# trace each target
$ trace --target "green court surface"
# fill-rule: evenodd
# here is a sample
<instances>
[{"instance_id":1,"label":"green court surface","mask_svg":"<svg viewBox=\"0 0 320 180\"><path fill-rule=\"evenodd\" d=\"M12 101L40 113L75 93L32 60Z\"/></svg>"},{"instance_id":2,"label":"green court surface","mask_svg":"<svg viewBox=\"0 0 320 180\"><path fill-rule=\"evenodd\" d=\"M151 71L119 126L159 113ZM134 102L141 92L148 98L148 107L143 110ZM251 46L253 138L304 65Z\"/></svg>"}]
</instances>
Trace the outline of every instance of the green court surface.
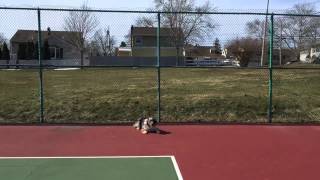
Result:
<instances>
[{"instance_id":1,"label":"green court surface","mask_svg":"<svg viewBox=\"0 0 320 180\"><path fill-rule=\"evenodd\" d=\"M4 180L182 180L182 178L174 157L169 156L167 157L70 157L48 158L0 158L0 177Z\"/></svg>"}]
</instances>

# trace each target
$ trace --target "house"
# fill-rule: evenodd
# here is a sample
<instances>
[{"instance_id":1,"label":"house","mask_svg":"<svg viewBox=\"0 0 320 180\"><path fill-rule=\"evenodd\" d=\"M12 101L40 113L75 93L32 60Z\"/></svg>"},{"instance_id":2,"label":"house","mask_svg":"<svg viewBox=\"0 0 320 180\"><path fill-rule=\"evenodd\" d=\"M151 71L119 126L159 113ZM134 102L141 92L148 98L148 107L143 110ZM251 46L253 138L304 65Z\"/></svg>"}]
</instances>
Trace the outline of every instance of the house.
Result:
<instances>
[{"instance_id":1,"label":"house","mask_svg":"<svg viewBox=\"0 0 320 180\"><path fill-rule=\"evenodd\" d=\"M151 27L136 27L132 26L131 29L131 46L132 56L139 57L156 57L157 53L157 28ZM183 56L183 47L182 42L175 41L175 39L178 39L174 34L173 30L170 28L161 28L160 31L160 45L161 49L160 52L162 57L174 57L179 56L179 57Z\"/></svg>"},{"instance_id":2,"label":"house","mask_svg":"<svg viewBox=\"0 0 320 180\"><path fill-rule=\"evenodd\" d=\"M278 49L273 49L273 57L272 62L273 60L273 65L284 65L289 62L296 60L295 53L294 53L289 49L281 49L281 51L277 48ZM261 66L261 49L258 48L250 57L249 62L249 66L252 67L256 67ZM232 59L232 58L236 56L229 51L231 50L225 49L224 49L221 55ZM269 52L265 52L268 53L265 55L264 64L264 65L268 65L269 63ZM280 59L280 55L281 53L281 57Z\"/></svg>"},{"instance_id":3,"label":"house","mask_svg":"<svg viewBox=\"0 0 320 180\"><path fill-rule=\"evenodd\" d=\"M130 47L118 47L120 48L116 48L115 52L116 56L125 57L132 56L132 51Z\"/></svg>"},{"instance_id":4,"label":"house","mask_svg":"<svg viewBox=\"0 0 320 180\"><path fill-rule=\"evenodd\" d=\"M49 46L49 59L53 60L66 59L79 59L81 56L80 51L76 47L72 45L74 41L74 37L79 34L77 32L57 31L51 31L48 27L48 31L41 31L42 39L42 46L44 46L44 42L47 41ZM11 52L11 56L14 59L36 59L37 55L38 31L32 30L18 30L10 40Z\"/></svg>"},{"instance_id":5,"label":"house","mask_svg":"<svg viewBox=\"0 0 320 180\"><path fill-rule=\"evenodd\" d=\"M306 63L311 63L320 58L320 44L317 44L308 49L306 49L300 52L300 61Z\"/></svg>"},{"instance_id":6,"label":"house","mask_svg":"<svg viewBox=\"0 0 320 180\"><path fill-rule=\"evenodd\" d=\"M309 62L311 60L310 55L311 50L309 49L305 50L302 50L300 53L300 61L303 62Z\"/></svg>"},{"instance_id":7,"label":"house","mask_svg":"<svg viewBox=\"0 0 320 180\"><path fill-rule=\"evenodd\" d=\"M227 59L231 58L230 54L229 53L227 48L224 48L222 51L222 56Z\"/></svg>"},{"instance_id":8,"label":"house","mask_svg":"<svg viewBox=\"0 0 320 180\"><path fill-rule=\"evenodd\" d=\"M278 48L273 50L273 64L276 65L284 65L288 63L289 62L296 61L297 58L294 52L290 49L284 48L286 49L281 49L281 52ZM281 53L281 57L280 59L280 55Z\"/></svg>"},{"instance_id":9,"label":"house","mask_svg":"<svg viewBox=\"0 0 320 180\"><path fill-rule=\"evenodd\" d=\"M187 58L188 59L223 59L223 56L220 54L216 54L213 46L205 46L195 45L197 46L188 45L185 49L185 55Z\"/></svg>"}]
</instances>

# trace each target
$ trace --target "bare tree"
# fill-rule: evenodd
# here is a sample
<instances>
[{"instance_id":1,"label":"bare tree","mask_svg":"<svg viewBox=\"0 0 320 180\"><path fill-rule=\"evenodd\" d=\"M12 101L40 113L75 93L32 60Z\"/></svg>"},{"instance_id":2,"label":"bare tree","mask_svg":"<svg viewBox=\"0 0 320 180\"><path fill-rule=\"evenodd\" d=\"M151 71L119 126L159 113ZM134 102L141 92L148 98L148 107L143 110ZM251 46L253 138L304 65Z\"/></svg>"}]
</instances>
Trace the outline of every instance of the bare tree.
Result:
<instances>
[{"instance_id":1,"label":"bare tree","mask_svg":"<svg viewBox=\"0 0 320 180\"><path fill-rule=\"evenodd\" d=\"M163 27L169 27L173 33L176 45L183 45L200 42L206 38L211 36L213 34L213 30L216 26L212 18L208 15L200 12L207 12L214 11L214 9L208 1L201 6L196 6L194 0L154 0L156 9L161 11L170 12L186 12L193 11L198 12L197 14L185 13L166 13L162 14L162 19L161 19Z\"/></svg>"},{"instance_id":2,"label":"bare tree","mask_svg":"<svg viewBox=\"0 0 320 180\"><path fill-rule=\"evenodd\" d=\"M135 26L142 27L155 27L156 21L154 17L148 17L144 16L142 17L138 17L135 22Z\"/></svg>"},{"instance_id":3,"label":"bare tree","mask_svg":"<svg viewBox=\"0 0 320 180\"><path fill-rule=\"evenodd\" d=\"M246 25L246 31L249 36L255 38L261 39L261 40L263 39L264 31L264 27L265 21L260 20L258 19L253 20L255 21L247 22Z\"/></svg>"},{"instance_id":4,"label":"bare tree","mask_svg":"<svg viewBox=\"0 0 320 180\"><path fill-rule=\"evenodd\" d=\"M254 21L246 23L246 31L249 37L254 38L255 38L260 41L261 41L262 46L261 47L261 53L260 62L260 66L263 66L265 62L265 52L267 51L266 49L268 46L266 44L267 41L266 38L269 34L269 31L265 29L268 28L268 22L266 17L266 20L262 20L256 19Z\"/></svg>"},{"instance_id":5,"label":"bare tree","mask_svg":"<svg viewBox=\"0 0 320 180\"><path fill-rule=\"evenodd\" d=\"M109 28L104 28L106 29L101 29L95 32L97 33L94 34L93 43L95 44L97 49L96 50L100 55L100 53L104 56L110 56L114 55L114 45L116 44L116 40L114 36L111 36Z\"/></svg>"},{"instance_id":6,"label":"bare tree","mask_svg":"<svg viewBox=\"0 0 320 180\"><path fill-rule=\"evenodd\" d=\"M315 18L311 17L308 16L316 13L316 9L315 6L309 3L306 3L302 4L298 4L293 7L293 9L288 11L287 13L292 14L298 14L305 15L307 16L302 16L294 17L296 16L289 17L285 19L284 24L283 32L285 37L284 41L285 43L288 47L289 48L293 49L296 54L297 58L299 58L300 52L302 50L305 48L309 48L313 39L313 34L317 28L318 30L319 28L319 23L314 22Z\"/></svg>"},{"instance_id":7,"label":"bare tree","mask_svg":"<svg viewBox=\"0 0 320 180\"><path fill-rule=\"evenodd\" d=\"M295 14L304 15L306 16L286 16L276 17L274 24L275 46L279 46L279 48L284 48L291 49L299 60L300 52L301 50L310 48L311 46L316 44L320 35L320 18L316 17L311 17L307 15L316 14L316 9L314 4L306 3L294 5L292 9L289 10L285 13L291 14ZM246 24L246 31L250 37L262 39L263 37L263 29L264 21L263 21L257 19L253 21Z\"/></svg>"},{"instance_id":8,"label":"bare tree","mask_svg":"<svg viewBox=\"0 0 320 180\"><path fill-rule=\"evenodd\" d=\"M83 66L84 53L86 50L86 43L90 37L92 32L95 30L99 23L96 17L91 12L87 11L89 8L85 2L81 7L81 11L71 11L69 12L69 16L65 18L64 23L64 28L66 31L73 32L71 38L69 38L68 43L69 43L80 51L81 59L81 66Z\"/></svg>"},{"instance_id":9,"label":"bare tree","mask_svg":"<svg viewBox=\"0 0 320 180\"><path fill-rule=\"evenodd\" d=\"M228 42L226 46L228 50L232 55L236 57L236 59L240 62L240 66L243 67L247 67L251 59L258 54L257 50L260 46L261 48L261 41L257 39L249 37L245 37L245 38L238 39L234 39Z\"/></svg>"},{"instance_id":10,"label":"bare tree","mask_svg":"<svg viewBox=\"0 0 320 180\"><path fill-rule=\"evenodd\" d=\"M204 12L210 12L215 10L208 1L201 6L196 6L195 1L193 0L154 0L155 10L167 12L171 12L173 13L161 13L161 27L171 28L171 36L172 42L177 49L177 56L181 48L188 44L198 43L213 35L213 30L217 27L210 15L203 13ZM153 27L157 21L154 17L145 17L137 19L136 24L140 26L149 27ZM173 12L197 12L199 13L175 13Z\"/></svg>"}]
</instances>

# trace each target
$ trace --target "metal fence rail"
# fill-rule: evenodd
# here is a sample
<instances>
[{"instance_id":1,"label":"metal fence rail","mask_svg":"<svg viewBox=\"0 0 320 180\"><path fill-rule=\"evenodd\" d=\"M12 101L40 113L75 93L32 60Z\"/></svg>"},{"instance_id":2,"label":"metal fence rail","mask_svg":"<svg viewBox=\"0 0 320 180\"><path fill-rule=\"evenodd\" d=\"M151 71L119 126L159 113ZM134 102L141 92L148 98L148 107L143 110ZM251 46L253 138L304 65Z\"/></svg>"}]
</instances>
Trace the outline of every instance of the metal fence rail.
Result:
<instances>
[{"instance_id":1,"label":"metal fence rail","mask_svg":"<svg viewBox=\"0 0 320 180\"><path fill-rule=\"evenodd\" d=\"M155 116L160 122L201 122L256 123L320 123L320 67L319 63L320 50L320 15L265 13L225 12L170 12L148 11L126 11L83 9L23 8L9 7L0 7L0 19L3 23L0 33L9 36L6 42L10 44L11 59L0 59L0 100L0 124L21 123L123 123L130 122L141 116ZM84 54L90 56L99 55L102 63L104 56L119 56L121 46L115 51L117 45L111 43L113 28L115 32L115 38L119 41L127 41L131 54L126 56L154 59L154 65L141 64L137 65L90 64L90 57L84 58ZM99 27L103 30L89 34L76 44L66 37L68 32L70 36L78 34L62 25L73 14L75 19L82 15L94 18L91 23L100 19ZM188 40L182 27L170 27L167 23L167 16L179 18L184 15L191 21L194 16L207 18L212 24L212 29L201 29ZM101 55L95 40L98 32L107 37L110 54ZM62 56L75 56L77 60L82 59L74 65L49 64L53 56L56 61L63 61ZM261 53L261 28L264 23L268 24L266 47ZM215 37L220 38L220 45L224 45L225 52L230 51L231 56L223 55L213 46ZM202 65L195 62L192 67L180 62L186 62L189 57L193 62L210 61L217 61L216 65ZM169 57L176 58L177 65L161 65L161 60ZM136 26L147 31L138 33L146 33L149 38L143 39L143 34L134 35ZM137 24L137 19L149 19L148 24ZM58 47L58 43L66 43L65 48ZM140 47L149 43L147 51ZM268 58L263 59L262 55L265 50ZM241 67L231 64L237 60ZM300 24L307 21L319 23L307 24ZM22 44L27 50L21 53ZM53 39L49 48L48 38ZM28 23L24 22L25 18L31 19ZM20 30L20 39L16 39ZM70 67L71 71L62 71ZM303 52L307 52L302 60ZM211 60L203 60L209 56ZM27 43L34 43L30 47ZM72 49L78 49L77 53Z\"/></svg>"}]
</instances>

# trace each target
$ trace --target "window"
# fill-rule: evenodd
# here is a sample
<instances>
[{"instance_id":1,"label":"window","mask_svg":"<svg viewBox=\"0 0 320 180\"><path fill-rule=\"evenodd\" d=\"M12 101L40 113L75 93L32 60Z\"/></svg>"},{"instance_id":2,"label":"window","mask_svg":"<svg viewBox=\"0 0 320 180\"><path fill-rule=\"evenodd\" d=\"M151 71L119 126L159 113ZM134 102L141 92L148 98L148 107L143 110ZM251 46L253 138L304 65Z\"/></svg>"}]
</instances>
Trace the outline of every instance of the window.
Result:
<instances>
[{"instance_id":1,"label":"window","mask_svg":"<svg viewBox=\"0 0 320 180\"><path fill-rule=\"evenodd\" d=\"M63 48L52 47L48 48L50 49L50 59L63 59Z\"/></svg>"},{"instance_id":2,"label":"window","mask_svg":"<svg viewBox=\"0 0 320 180\"><path fill-rule=\"evenodd\" d=\"M143 43L142 38L141 36L137 36L136 38L135 36L135 45L138 46L142 46Z\"/></svg>"}]
</instances>

